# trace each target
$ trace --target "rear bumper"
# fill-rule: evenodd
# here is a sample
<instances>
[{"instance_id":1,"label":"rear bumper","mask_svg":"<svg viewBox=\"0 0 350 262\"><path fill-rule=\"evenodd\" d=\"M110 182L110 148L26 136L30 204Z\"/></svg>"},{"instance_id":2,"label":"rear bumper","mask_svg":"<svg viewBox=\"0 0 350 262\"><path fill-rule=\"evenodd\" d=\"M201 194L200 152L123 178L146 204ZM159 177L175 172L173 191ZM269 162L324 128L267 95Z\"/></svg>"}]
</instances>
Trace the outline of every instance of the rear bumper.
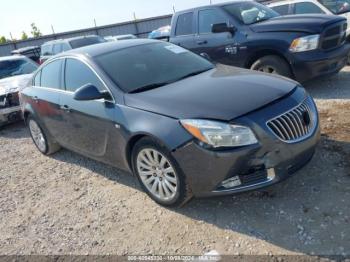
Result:
<instances>
[{"instance_id":1,"label":"rear bumper","mask_svg":"<svg viewBox=\"0 0 350 262\"><path fill-rule=\"evenodd\" d=\"M309 162L314 154L320 135L319 123L317 118L315 129L303 140L293 143L286 143L276 137L266 126L266 121L276 115L277 112L285 112L297 105L299 100L296 94L277 103L257 112L247 115L236 122L252 127L258 139L259 143L251 146L221 151L206 150L195 142L192 142L174 152L173 155L179 164L185 174L192 191L196 197L201 197L225 195L258 189L275 184L289 177ZM241 184L227 188L222 186L222 182L231 179L236 180L238 177Z\"/></svg>"},{"instance_id":2,"label":"rear bumper","mask_svg":"<svg viewBox=\"0 0 350 262\"><path fill-rule=\"evenodd\" d=\"M335 50L326 52L325 51L317 50L308 52L296 53L290 56L291 64L295 78L300 82L305 82L312 79L317 77L322 76L333 74L339 72L347 63L347 58L350 51L350 44L346 44L341 47Z\"/></svg>"}]
</instances>

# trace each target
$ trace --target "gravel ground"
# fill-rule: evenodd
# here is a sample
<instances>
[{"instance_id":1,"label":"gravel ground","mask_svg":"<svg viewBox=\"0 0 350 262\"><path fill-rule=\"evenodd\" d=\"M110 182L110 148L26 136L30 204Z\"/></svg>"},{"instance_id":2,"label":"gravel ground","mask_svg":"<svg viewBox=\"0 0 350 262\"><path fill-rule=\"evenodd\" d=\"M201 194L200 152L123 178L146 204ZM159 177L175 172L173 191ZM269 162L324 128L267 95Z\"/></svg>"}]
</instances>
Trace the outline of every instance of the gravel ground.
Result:
<instances>
[{"instance_id":1,"label":"gravel ground","mask_svg":"<svg viewBox=\"0 0 350 262\"><path fill-rule=\"evenodd\" d=\"M223 254L268 254L272 255L291 254L344 255L350 253L350 68L348 67L335 77L318 80L308 84L307 88L317 100L322 123L322 138L314 158L307 166L287 181L258 192L253 192L232 196L208 199L195 199L180 209L165 209L152 202L140 189L134 178L128 174L65 150L59 152L51 157L45 157L38 152L32 143L28 133L21 123L0 129L0 254L116 254L120 255L133 254L201 254L213 250Z\"/></svg>"}]
</instances>

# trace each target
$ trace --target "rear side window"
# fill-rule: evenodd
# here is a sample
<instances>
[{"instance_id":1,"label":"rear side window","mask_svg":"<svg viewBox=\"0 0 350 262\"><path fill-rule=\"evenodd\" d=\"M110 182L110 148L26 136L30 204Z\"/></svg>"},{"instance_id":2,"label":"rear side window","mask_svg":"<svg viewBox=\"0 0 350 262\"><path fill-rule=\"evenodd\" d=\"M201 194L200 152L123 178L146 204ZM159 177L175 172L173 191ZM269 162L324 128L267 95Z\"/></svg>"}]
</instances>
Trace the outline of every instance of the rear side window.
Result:
<instances>
[{"instance_id":1,"label":"rear side window","mask_svg":"<svg viewBox=\"0 0 350 262\"><path fill-rule=\"evenodd\" d=\"M189 12L191 13L187 13L179 15L177 20L176 31L176 36L186 35L190 35L194 33L193 30L193 12Z\"/></svg>"},{"instance_id":2,"label":"rear side window","mask_svg":"<svg viewBox=\"0 0 350 262\"><path fill-rule=\"evenodd\" d=\"M199 32L200 34L207 33L211 33L212 31L212 25L222 23L226 23L228 22L225 16L217 10L213 9L209 9L207 10L203 10L199 12L199 22L198 20L199 26Z\"/></svg>"},{"instance_id":3,"label":"rear side window","mask_svg":"<svg viewBox=\"0 0 350 262\"><path fill-rule=\"evenodd\" d=\"M311 13L320 14L324 14L325 12L320 8L316 5L312 3L308 2L303 2L301 3L296 3L295 6L295 14L313 14Z\"/></svg>"},{"instance_id":4,"label":"rear side window","mask_svg":"<svg viewBox=\"0 0 350 262\"><path fill-rule=\"evenodd\" d=\"M48 64L42 68L41 75L41 82L40 86L43 87L57 89L61 89L60 83L61 75L62 60L60 59L61 60L56 60Z\"/></svg>"},{"instance_id":5,"label":"rear side window","mask_svg":"<svg viewBox=\"0 0 350 262\"><path fill-rule=\"evenodd\" d=\"M65 82L66 90L74 92L75 91L79 88L87 84L91 84L98 88L101 91L105 90L104 86L103 85L94 72L86 65L78 60L74 59L67 59L66 61L65 72Z\"/></svg>"},{"instance_id":6,"label":"rear side window","mask_svg":"<svg viewBox=\"0 0 350 262\"><path fill-rule=\"evenodd\" d=\"M41 48L41 55L44 56L48 56L52 55L52 45L43 45Z\"/></svg>"},{"instance_id":7,"label":"rear side window","mask_svg":"<svg viewBox=\"0 0 350 262\"><path fill-rule=\"evenodd\" d=\"M287 4L285 5L275 6L271 7L272 9L281 15L288 15L289 13L289 5Z\"/></svg>"}]
</instances>

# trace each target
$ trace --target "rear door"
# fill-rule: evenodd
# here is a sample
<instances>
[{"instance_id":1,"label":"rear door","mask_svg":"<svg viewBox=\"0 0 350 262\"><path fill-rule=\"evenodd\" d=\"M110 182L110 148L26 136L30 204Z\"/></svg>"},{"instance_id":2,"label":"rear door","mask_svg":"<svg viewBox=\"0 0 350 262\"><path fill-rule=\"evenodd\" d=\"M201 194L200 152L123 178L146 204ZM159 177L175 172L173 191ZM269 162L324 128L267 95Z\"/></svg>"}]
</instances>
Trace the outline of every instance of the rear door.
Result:
<instances>
[{"instance_id":1,"label":"rear door","mask_svg":"<svg viewBox=\"0 0 350 262\"><path fill-rule=\"evenodd\" d=\"M59 59L51 62L42 68L35 76L33 82L33 87L30 93L31 97L32 105L35 111L38 116L38 118L55 138L59 143L60 136L62 135L61 128L62 116L60 108L60 95L62 91L62 72L63 60Z\"/></svg>"},{"instance_id":2,"label":"rear door","mask_svg":"<svg viewBox=\"0 0 350 262\"><path fill-rule=\"evenodd\" d=\"M115 104L113 100L107 101L103 99L90 101L80 101L74 100L74 92L79 88L87 84L92 84L97 87L100 91L108 91L104 84L90 66L80 60L73 58L67 58L65 62L64 79L66 91L62 93L60 103L63 111L64 125L64 131L65 135L63 145L74 150L93 157L101 157L105 155L109 136L112 132L117 132L114 124Z\"/></svg>"}]
</instances>

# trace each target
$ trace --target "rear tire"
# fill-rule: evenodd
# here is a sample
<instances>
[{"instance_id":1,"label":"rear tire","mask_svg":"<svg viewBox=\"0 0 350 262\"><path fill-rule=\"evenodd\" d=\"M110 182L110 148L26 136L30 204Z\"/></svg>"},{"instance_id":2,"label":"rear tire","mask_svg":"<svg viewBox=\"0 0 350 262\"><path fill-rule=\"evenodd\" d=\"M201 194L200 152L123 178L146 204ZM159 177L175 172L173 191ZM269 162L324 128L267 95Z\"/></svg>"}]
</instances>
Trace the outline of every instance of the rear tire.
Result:
<instances>
[{"instance_id":1,"label":"rear tire","mask_svg":"<svg viewBox=\"0 0 350 262\"><path fill-rule=\"evenodd\" d=\"M177 207L182 206L192 198L192 195L184 174L175 160L166 148L150 138L144 138L137 142L132 151L132 157L133 171L137 178L142 188L148 195L152 199L159 204L166 207Z\"/></svg>"},{"instance_id":2,"label":"rear tire","mask_svg":"<svg viewBox=\"0 0 350 262\"><path fill-rule=\"evenodd\" d=\"M286 61L285 61L281 58L279 56L273 55L269 55L260 58L252 64L251 68L250 69L266 73L277 74L286 77L291 78L294 76L293 75L289 66Z\"/></svg>"},{"instance_id":3,"label":"rear tire","mask_svg":"<svg viewBox=\"0 0 350 262\"><path fill-rule=\"evenodd\" d=\"M41 126L38 123L32 116L29 116L26 120L30 134L35 145L40 152L45 155L49 155L54 153L60 150L61 148L59 144L55 143L51 136L49 134L45 133Z\"/></svg>"}]
</instances>

